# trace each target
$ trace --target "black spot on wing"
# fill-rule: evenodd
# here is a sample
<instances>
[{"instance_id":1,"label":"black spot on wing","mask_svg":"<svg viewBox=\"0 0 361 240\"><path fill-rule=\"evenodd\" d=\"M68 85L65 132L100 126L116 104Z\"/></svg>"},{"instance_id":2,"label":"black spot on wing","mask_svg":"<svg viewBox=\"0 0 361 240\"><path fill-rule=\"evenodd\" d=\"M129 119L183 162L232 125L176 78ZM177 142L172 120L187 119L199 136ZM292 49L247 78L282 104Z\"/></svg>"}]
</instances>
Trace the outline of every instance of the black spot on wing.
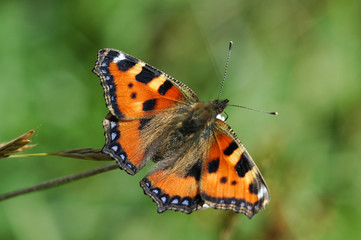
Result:
<instances>
[{"instance_id":1,"label":"black spot on wing","mask_svg":"<svg viewBox=\"0 0 361 240\"><path fill-rule=\"evenodd\" d=\"M131 94L131 98L134 99L135 99L137 95L136 92L134 92Z\"/></svg>"},{"instance_id":2,"label":"black spot on wing","mask_svg":"<svg viewBox=\"0 0 361 240\"><path fill-rule=\"evenodd\" d=\"M119 61L117 64L119 70L125 72L129 70L131 68L138 63L139 60L135 58L128 55L127 54L126 59Z\"/></svg>"},{"instance_id":3,"label":"black spot on wing","mask_svg":"<svg viewBox=\"0 0 361 240\"><path fill-rule=\"evenodd\" d=\"M115 57L119 56L119 52L113 50L109 50L111 51L108 51L107 55L105 56L104 60L112 61ZM101 52L104 53L104 50Z\"/></svg>"},{"instance_id":4,"label":"black spot on wing","mask_svg":"<svg viewBox=\"0 0 361 240\"><path fill-rule=\"evenodd\" d=\"M220 180L221 183L226 183L227 181L227 177L222 177Z\"/></svg>"},{"instance_id":5,"label":"black spot on wing","mask_svg":"<svg viewBox=\"0 0 361 240\"><path fill-rule=\"evenodd\" d=\"M245 154L245 152L243 152L240 159L237 163L235 167L235 169L239 177L244 177L247 172L251 170L252 167L249 160L247 158Z\"/></svg>"},{"instance_id":6,"label":"black spot on wing","mask_svg":"<svg viewBox=\"0 0 361 240\"><path fill-rule=\"evenodd\" d=\"M165 95L166 93L173 85L169 80L167 80L159 87L158 91L161 95Z\"/></svg>"},{"instance_id":7,"label":"black spot on wing","mask_svg":"<svg viewBox=\"0 0 361 240\"><path fill-rule=\"evenodd\" d=\"M145 101L143 104L143 111L149 111L154 110L156 103L156 99L152 99Z\"/></svg>"},{"instance_id":8,"label":"black spot on wing","mask_svg":"<svg viewBox=\"0 0 361 240\"><path fill-rule=\"evenodd\" d=\"M259 190L259 186L255 180L249 185L249 191L254 194L258 194Z\"/></svg>"},{"instance_id":9,"label":"black spot on wing","mask_svg":"<svg viewBox=\"0 0 361 240\"><path fill-rule=\"evenodd\" d=\"M139 82L146 84L150 82L153 79L159 76L160 74L160 72L159 72L154 69L154 70L147 65L143 67L141 72L140 73L136 75L136 80Z\"/></svg>"},{"instance_id":10,"label":"black spot on wing","mask_svg":"<svg viewBox=\"0 0 361 240\"><path fill-rule=\"evenodd\" d=\"M200 180L201 168L201 163L200 158L190 169L187 173L185 177L189 177L189 176L193 177L198 181Z\"/></svg>"},{"instance_id":11,"label":"black spot on wing","mask_svg":"<svg viewBox=\"0 0 361 240\"><path fill-rule=\"evenodd\" d=\"M219 158L215 159L209 162L208 165L208 172L211 173L217 172L217 171L219 167L219 159L217 159Z\"/></svg>"},{"instance_id":12,"label":"black spot on wing","mask_svg":"<svg viewBox=\"0 0 361 240\"><path fill-rule=\"evenodd\" d=\"M224 150L224 154L228 156L230 156L234 151L235 150L239 147L238 146L235 142L231 142L233 143L230 143L228 147Z\"/></svg>"}]
</instances>

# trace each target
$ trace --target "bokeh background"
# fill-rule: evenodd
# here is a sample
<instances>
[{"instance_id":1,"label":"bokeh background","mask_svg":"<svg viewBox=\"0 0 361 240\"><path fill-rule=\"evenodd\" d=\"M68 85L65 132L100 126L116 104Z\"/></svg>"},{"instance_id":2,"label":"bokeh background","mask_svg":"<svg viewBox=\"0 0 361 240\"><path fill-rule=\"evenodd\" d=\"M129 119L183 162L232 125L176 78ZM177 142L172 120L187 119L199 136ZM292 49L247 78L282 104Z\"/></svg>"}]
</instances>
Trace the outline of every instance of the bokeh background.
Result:
<instances>
[{"instance_id":1,"label":"bokeh background","mask_svg":"<svg viewBox=\"0 0 361 240\"><path fill-rule=\"evenodd\" d=\"M32 139L38 146L27 153L47 152L84 147L101 148L104 142L102 119L107 114L99 78L91 72L95 62L97 50L106 47L120 49L149 63L190 86L202 100L207 101L217 97L224 69L229 40L234 40L234 45L229 70L222 96L230 99L232 103L266 110L280 112L278 117L231 107L227 109L230 124L255 160L268 184L271 192L271 202L267 209L250 220L243 215L213 209L198 211L189 215L171 211L161 214L156 213L156 206L149 197L144 195L138 183L145 174L145 169L135 176L116 170L53 189L21 196L0 203L0 239L274 239L361 239L361 173L361 18L359 1L242 0L148 1L93 0L71 1L16 1L2 0L0 7L0 142L5 142L31 129L36 128L36 134ZM51 179L109 164L56 157L0 158L0 194L32 185Z\"/></svg>"}]
</instances>

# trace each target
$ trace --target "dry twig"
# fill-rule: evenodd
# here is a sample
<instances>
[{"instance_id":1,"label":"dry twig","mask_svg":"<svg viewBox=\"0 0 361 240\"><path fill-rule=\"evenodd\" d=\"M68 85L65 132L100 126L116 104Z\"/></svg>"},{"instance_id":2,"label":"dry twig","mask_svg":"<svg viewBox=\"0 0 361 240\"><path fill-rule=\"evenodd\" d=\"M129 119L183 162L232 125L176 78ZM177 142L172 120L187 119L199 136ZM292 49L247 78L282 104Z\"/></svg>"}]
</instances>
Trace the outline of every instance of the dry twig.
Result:
<instances>
[{"instance_id":1,"label":"dry twig","mask_svg":"<svg viewBox=\"0 0 361 240\"><path fill-rule=\"evenodd\" d=\"M27 138L31 137L34 134L35 130L31 130L26 133L8 142L1 144L0 145L0 158L4 158L8 157L13 154L19 152L29 149L37 145L26 145L32 141Z\"/></svg>"}]
</instances>

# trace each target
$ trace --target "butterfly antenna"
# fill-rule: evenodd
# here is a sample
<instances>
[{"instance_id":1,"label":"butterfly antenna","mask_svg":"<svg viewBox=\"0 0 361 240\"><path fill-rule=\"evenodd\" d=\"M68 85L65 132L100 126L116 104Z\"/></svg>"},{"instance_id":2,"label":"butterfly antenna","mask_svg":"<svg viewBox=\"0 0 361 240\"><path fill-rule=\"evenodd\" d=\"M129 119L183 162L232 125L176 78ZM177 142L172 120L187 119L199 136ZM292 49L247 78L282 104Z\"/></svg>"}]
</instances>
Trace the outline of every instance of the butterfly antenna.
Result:
<instances>
[{"instance_id":1,"label":"butterfly antenna","mask_svg":"<svg viewBox=\"0 0 361 240\"><path fill-rule=\"evenodd\" d=\"M260 112L272 115L278 115L278 112L272 112L256 109L255 109L243 106L228 104L226 105L229 106L230 106L242 108L258 112Z\"/></svg>"},{"instance_id":2,"label":"butterfly antenna","mask_svg":"<svg viewBox=\"0 0 361 240\"><path fill-rule=\"evenodd\" d=\"M231 42L230 40L228 54L226 64L225 70L222 83L220 91L217 99L219 99L224 85L225 80L227 73L229 63L231 51L233 44L232 40Z\"/></svg>"}]
</instances>

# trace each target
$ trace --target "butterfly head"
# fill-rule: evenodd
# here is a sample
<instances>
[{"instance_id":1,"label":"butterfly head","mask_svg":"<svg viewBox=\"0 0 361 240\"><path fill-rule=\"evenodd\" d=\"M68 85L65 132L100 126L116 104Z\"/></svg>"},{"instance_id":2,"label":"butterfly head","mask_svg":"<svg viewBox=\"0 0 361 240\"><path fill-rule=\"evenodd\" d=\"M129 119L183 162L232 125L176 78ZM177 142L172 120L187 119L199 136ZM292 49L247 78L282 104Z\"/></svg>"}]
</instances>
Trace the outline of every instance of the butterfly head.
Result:
<instances>
[{"instance_id":1,"label":"butterfly head","mask_svg":"<svg viewBox=\"0 0 361 240\"><path fill-rule=\"evenodd\" d=\"M228 99L222 100L216 99L212 101L213 106L214 105L217 115L223 113L223 112L227 105L229 101Z\"/></svg>"}]
</instances>

